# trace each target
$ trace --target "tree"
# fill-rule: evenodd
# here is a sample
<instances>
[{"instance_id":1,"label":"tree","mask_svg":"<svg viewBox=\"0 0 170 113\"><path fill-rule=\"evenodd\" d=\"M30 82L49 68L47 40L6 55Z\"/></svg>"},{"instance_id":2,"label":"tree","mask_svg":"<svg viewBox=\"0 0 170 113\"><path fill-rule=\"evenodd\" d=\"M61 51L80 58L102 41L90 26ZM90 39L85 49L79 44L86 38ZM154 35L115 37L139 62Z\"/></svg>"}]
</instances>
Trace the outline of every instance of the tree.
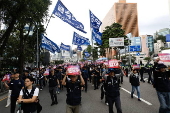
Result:
<instances>
[{"instance_id":1,"label":"tree","mask_svg":"<svg viewBox=\"0 0 170 113\"><path fill-rule=\"evenodd\" d=\"M102 51L99 51L103 53L100 53L104 55L105 50L108 49L110 52L111 48L110 46L109 48L109 38L113 38L124 37L124 45L127 46L128 44L128 39L126 35L124 33L126 32L122 29L120 28L123 26L118 23L114 23L110 26L106 26L104 31L103 31L101 39L102 39L102 43L101 47L100 45L98 45L101 50ZM125 47L114 47L114 48L117 52L117 49L122 49Z\"/></svg>"},{"instance_id":2,"label":"tree","mask_svg":"<svg viewBox=\"0 0 170 113\"><path fill-rule=\"evenodd\" d=\"M48 7L51 3L50 4L50 0L10 0L6 0L0 6L0 11L3 12L3 16L1 16L4 23L7 27L6 31L3 34L1 38L0 36L0 56L2 56L5 48L7 44L8 40L10 36L11 32L19 31L19 38L18 42L20 42L19 45L19 52L20 50L19 57L20 72L22 72L24 63L25 63L25 53L26 47L29 47L27 42L30 42L28 41L29 37L29 33L32 27L34 26L34 30L37 31L37 29L40 29L38 34L39 38L41 33L45 31L41 29L44 27L41 24L48 15ZM28 25L29 27L27 34L24 34L25 30L24 29L25 25ZM34 55L35 54L32 54L32 58ZM35 47L34 45L31 47ZM35 40L34 42L36 42ZM11 7L8 7L9 6Z\"/></svg>"},{"instance_id":3,"label":"tree","mask_svg":"<svg viewBox=\"0 0 170 113\"><path fill-rule=\"evenodd\" d=\"M164 44L166 41L166 37L162 35L157 35L159 36L155 39L157 40L161 40Z\"/></svg>"},{"instance_id":4,"label":"tree","mask_svg":"<svg viewBox=\"0 0 170 113\"><path fill-rule=\"evenodd\" d=\"M146 57L143 59L147 61L147 62L151 61L151 57Z\"/></svg>"}]
</instances>

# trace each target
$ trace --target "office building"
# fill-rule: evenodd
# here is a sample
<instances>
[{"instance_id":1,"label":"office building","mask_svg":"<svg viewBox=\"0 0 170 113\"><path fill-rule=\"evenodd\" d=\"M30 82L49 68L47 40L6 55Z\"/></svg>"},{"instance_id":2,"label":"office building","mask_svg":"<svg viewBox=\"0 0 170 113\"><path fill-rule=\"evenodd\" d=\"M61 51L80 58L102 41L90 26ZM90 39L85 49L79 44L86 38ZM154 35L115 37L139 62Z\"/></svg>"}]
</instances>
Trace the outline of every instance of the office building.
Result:
<instances>
[{"instance_id":1,"label":"office building","mask_svg":"<svg viewBox=\"0 0 170 113\"><path fill-rule=\"evenodd\" d=\"M111 25L115 22L116 23L118 23L122 25L122 29L125 30L125 35L129 33L132 33L133 38L134 37L138 37L139 33L138 28L138 18L137 7L137 3L126 3L126 0L119 0L119 2L114 4L111 8L110 10L105 17L102 22L101 29L102 32L104 30L106 26L110 26Z\"/></svg>"}]
</instances>

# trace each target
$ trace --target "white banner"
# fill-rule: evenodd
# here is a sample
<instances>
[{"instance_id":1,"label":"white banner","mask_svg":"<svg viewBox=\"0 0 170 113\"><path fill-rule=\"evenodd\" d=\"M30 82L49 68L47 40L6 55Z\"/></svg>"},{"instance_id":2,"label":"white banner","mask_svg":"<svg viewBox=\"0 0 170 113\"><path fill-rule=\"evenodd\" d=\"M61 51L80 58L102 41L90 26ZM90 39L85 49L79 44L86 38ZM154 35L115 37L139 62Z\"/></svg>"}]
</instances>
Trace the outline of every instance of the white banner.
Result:
<instances>
[{"instance_id":1,"label":"white banner","mask_svg":"<svg viewBox=\"0 0 170 113\"><path fill-rule=\"evenodd\" d=\"M70 57L70 51L68 51L62 50L62 56L69 57Z\"/></svg>"},{"instance_id":2,"label":"white banner","mask_svg":"<svg viewBox=\"0 0 170 113\"><path fill-rule=\"evenodd\" d=\"M109 38L109 47L113 47L124 46L124 38L122 37L118 38Z\"/></svg>"}]
</instances>

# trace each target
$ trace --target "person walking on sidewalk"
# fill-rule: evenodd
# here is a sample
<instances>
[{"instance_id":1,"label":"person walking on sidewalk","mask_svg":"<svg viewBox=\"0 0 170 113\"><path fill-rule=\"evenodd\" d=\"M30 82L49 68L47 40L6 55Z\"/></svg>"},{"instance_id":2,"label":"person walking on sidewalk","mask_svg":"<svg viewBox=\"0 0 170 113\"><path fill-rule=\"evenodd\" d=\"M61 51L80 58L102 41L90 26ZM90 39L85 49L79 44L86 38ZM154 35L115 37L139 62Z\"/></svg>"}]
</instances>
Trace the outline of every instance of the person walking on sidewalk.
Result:
<instances>
[{"instance_id":1,"label":"person walking on sidewalk","mask_svg":"<svg viewBox=\"0 0 170 113\"><path fill-rule=\"evenodd\" d=\"M8 94L7 103L5 107L8 107L11 103L11 96L12 90L9 89ZM14 78L14 74L12 74L10 78L11 78L12 81Z\"/></svg>"},{"instance_id":2,"label":"person walking on sidewalk","mask_svg":"<svg viewBox=\"0 0 170 113\"><path fill-rule=\"evenodd\" d=\"M137 90L138 100L138 101L142 101L140 99L140 85L139 76L136 69L133 69L131 74L130 75L129 80L132 86L131 97L132 99L133 97L133 95L135 91L135 88Z\"/></svg>"},{"instance_id":3,"label":"person walking on sidewalk","mask_svg":"<svg viewBox=\"0 0 170 113\"><path fill-rule=\"evenodd\" d=\"M62 85L66 86L67 90L67 97L66 102L67 104L66 109L66 113L79 113L79 108L81 101L81 88L85 83L81 74L79 75L67 75L67 71L66 74L64 78L63 77ZM67 76L70 76L71 81L70 79L70 81L66 81ZM79 81L78 76L80 76L80 80Z\"/></svg>"},{"instance_id":4,"label":"person walking on sidewalk","mask_svg":"<svg viewBox=\"0 0 170 113\"><path fill-rule=\"evenodd\" d=\"M10 113L15 113L16 102L19 96L20 90L24 88L24 81L20 79L19 78L19 72L15 72L14 75L14 79L11 81L10 82L8 85L5 83L5 86L11 90L12 90L11 97L11 106Z\"/></svg>"}]
</instances>

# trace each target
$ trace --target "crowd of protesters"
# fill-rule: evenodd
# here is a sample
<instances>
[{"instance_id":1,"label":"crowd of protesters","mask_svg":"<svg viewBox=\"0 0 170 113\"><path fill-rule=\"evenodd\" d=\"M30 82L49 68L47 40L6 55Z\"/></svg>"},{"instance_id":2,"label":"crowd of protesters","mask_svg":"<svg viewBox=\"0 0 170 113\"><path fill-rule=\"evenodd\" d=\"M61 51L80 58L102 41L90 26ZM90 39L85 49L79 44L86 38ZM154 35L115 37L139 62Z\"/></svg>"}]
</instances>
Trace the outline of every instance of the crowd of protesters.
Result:
<instances>
[{"instance_id":1,"label":"crowd of protesters","mask_svg":"<svg viewBox=\"0 0 170 113\"><path fill-rule=\"evenodd\" d=\"M101 100L105 99L105 103L109 108L109 113L113 113L113 104L115 103L116 108L118 113L122 113L120 98L120 93L119 91L121 86L119 85L123 84L123 77L129 77L129 81L132 87L131 96L132 99L136 88L138 97L138 101L141 101L140 96L140 81L145 82L144 78L143 76L144 72L148 73L148 83L152 84L155 88L157 92L159 101L161 102L160 106L159 113L162 113L170 111L170 105L165 100L170 97L170 79L169 81L170 73L164 69L167 68L164 64L158 64L159 59L154 62L153 66L149 63L145 65L141 64L139 69L136 69L131 66L121 66L121 64L119 68L110 68L106 65L102 63L98 64L93 63L73 64L62 64L39 69L37 68L32 69L30 68L26 68L23 75L19 74L17 70L12 72L6 72L6 74L10 74L10 80L4 81L2 75L1 82L5 87L9 89L7 103L8 104L4 107L8 107L11 103L11 113L15 113L16 102L22 105L22 110L26 113L34 113L39 110L34 106L38 101L39 90L41 91L48 84L51 101L51 106L58 104L57 97L57 93L59 94L62 89L67 88L66 107L66 113L79 113L79 106L81 103L81 92L84 91L88 94L88 84L92 84L94 91L100 88L101 92ZM75 65L80 67L80 75L69 75L67 69L68 65ZM23 95L26 94L27 96Z\"/></svg>"}]
</instances>

